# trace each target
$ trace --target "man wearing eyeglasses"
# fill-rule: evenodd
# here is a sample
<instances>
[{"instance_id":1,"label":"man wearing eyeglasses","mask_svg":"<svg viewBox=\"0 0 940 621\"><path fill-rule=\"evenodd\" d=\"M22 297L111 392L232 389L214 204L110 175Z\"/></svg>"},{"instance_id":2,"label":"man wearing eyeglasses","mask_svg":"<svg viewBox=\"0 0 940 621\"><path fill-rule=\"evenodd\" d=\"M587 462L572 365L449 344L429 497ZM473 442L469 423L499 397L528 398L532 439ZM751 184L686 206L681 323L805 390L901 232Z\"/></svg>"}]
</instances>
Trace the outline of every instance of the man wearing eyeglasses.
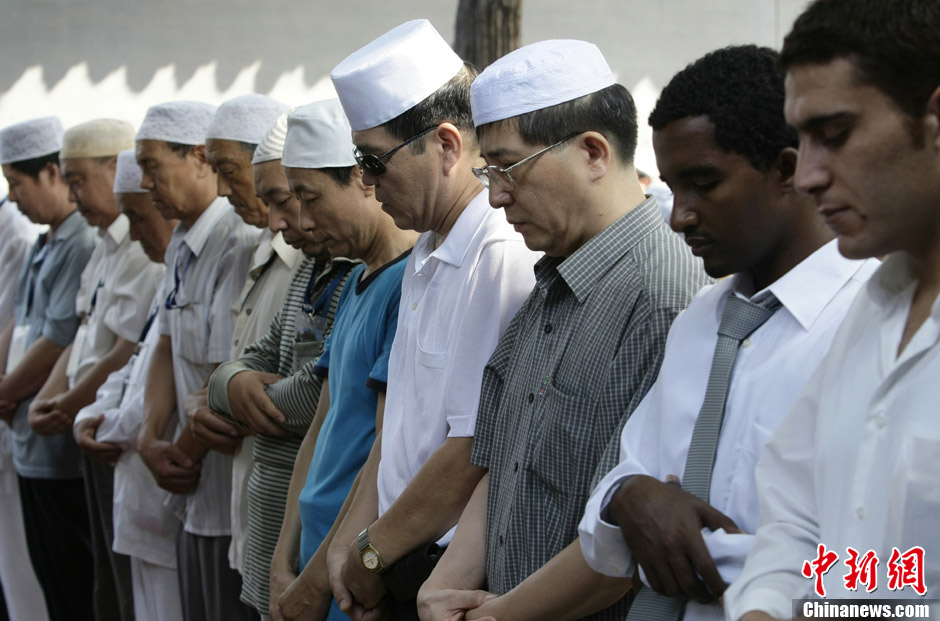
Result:
<instances>
[{"instance_id":1,"label":"man wearing eyeglasses","mask_svg":"<svg viewBox=\"0 0 940 621\"><path fill-rule=\"evenodd\" d=\"M472 84L471 101L481 151L488 165L474 170L489 190L489 202L503 211L531 248L547 254L536 266L536 287L508 328L486 366L471 460L486 471L461 517L452 544L419 595L421 619L493 617L499 619L581 618L601 608L591 619L623 619L631 598L621 596L630 583L589 573L591 583L576 601L557 601L571 580L585 580L577 527L593 482L617 463L619 429L656 379L671 322L709 279L678 236L666 227L654 199L643 196L633 162L637 138L636 110L629 92L617 83L598 47L582 41L546 41L521 48L490 65ZM496 595L505 595L533 574L547 572L552 579L533 597L490 597L481 587Z\"/></svg>"},{"instance_id":2,"label":"man wearing eyeglasses","mask_svg":"<svg viewBox=\"0 0 940 621\"><path fill-rule=\"evenodd\" d=\"M434 544L447 545L457 519L483 472L469 461L484 366L506 326L534 285L533 265L538 258L498 211L491 210L470 168L481 163L470 111L469 90L476 71L464 64L426 20L416 20L397 27L346 58L330 74L352 128L355 153L365 183L374 186L377 198L399 228L421 231L404 273L397 333L391 354L381 445L365 465L358 492L330 546L329 573L334 596L345 613L378 605L387 586L393 592L386 599L394 619L417 619L414 598L436 557Z\"/></svg>"}]
</instances>

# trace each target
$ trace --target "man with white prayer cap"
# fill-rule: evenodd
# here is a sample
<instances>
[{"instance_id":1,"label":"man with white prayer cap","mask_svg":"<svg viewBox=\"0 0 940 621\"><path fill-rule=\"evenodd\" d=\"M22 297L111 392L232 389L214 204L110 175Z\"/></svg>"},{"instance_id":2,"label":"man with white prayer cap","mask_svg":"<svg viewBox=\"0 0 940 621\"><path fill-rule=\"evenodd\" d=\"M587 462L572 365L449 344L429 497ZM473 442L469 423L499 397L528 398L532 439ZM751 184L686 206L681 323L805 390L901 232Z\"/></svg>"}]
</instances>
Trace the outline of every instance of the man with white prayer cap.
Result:
<instances>
[{"instance_id":1,"label":"man with white prayer cap","mask_svg":"<svg viewBox=\"0 0 940 621\"><path fill-rule=\"evenodd\" d=\"M151 298L145 324L135 337L135 353L122 368L112 373L97 391L96 400L79 411L75 425L75 433L78 444L86 454L100 461L114 465L113 484L113 550L129 559L128 582L133 586L133 618L137 621L153 621L182 618L175 546L180 521L164 502L168 493L159 488L136 450L144 406L143 397L147 366L160 336L154 325L157 311L164 300L165 281L160 280ZM128 236L140 244L154 268L162 275L164 255L177 221L164 219L154 207L148 192L140 187L142 175L133 148L118 153L113 188L118 207L129 223Z\"/></svg>"},{"instance_id":2,"label":"man with white prayer cap","mask_svg":"<svg viewBox=\"0 0 940 621\"><path fill-rule=\"evenodd\" d=\"M12 423L14 464L17 472L28 548L32 564L43 591L49 615L54 618L92 618L93 563L80 453L67 423L55 435L45 436L33 432L28 421L29 406L63 352L72 342L80 323L75 307L81 274L98 241L94 230L78 212L60 168L59 160L63 131L60 121L52 116L12 125L0 131L0 163L10 188L10 197L33 222L48 225L50 230L37 239L17 280L17 295L13 318L0 336L0 418Z\"/></svg>"},{"instance_id":3,"label":"man with white prayer cap","mask_svg":"<svg viewBox=\"0 0 940 621\"><path fill-rule=\"evenodd\" d=\"M500 207L531 247L547 254L536 266L536 288L511 324L486 367L471 461L487 471L460 520L454 543L423 588L419 599L423 618L442 618L446 611L480 608L472 614L504 619L557 618L623 619L630 602L627 579L604 577L587 568L578 540L578 525L594 480L609 472L619 457L619 429L656 379L670 324L708 278L681 238L668 229L653 198L644 196L633 163L637 139L636 110L630 93L616 81L598 47L583 41L555 40L528 45L498 60L481 73L472 86L473 114L482 155L488 165L475 170L494 207ZM501 597L488 599L482 587Z\"/></svg>"},{"instance_id":4,"label":"man with white prayer cap","mask_svg":"<svg viewBox=\"0 0 940 621\"><path fill-rule=\"evenodd\" d=\"M422 232L405 271L396 345L392 353L381 451L374 454L361 484L369 491L357 498L334 539L329 570L334 594L343 611L375 607L388 587L392 592L388 599L396 618L417 618L413 599L428 570L413 572L409 568L428 567L428 544L448 545L456 520L484 471L469 462L484 365L509 322L535 284L532 267L540 255L526 248L522 239L499 212L491 209L470 168L482 164L473 127L468 89L477 71L462 61L427 20L414 20L396 27L347 57L331 71L331 78L350 123L364 182L374 186L377 197L399 227Z\"/></svg>"},{"instance_id":5,"label":"man with white prayer cap","mask_svg":"<svg viewBox=\"0 0 940 621\"><path fill-rule=\"evenodd\" d=\"M270 578L272 559L284 519L289 484L299 448L316 411L322 379L312 373L313 363L322 351L324 335L330 331L341 294L354 262L341 258L332 261L312 232L300 227L300 203L292 193L281 162L287 131L288 113L284 113L256 149L252 160L257 194L268 206L271 229L283 235L285 241L305 255L290 284L284 304L268 327L267 332L250 344L238 358L219 367L209 381L209 404L213 411L246 425L256 436L246 502L248 509L248 536L245 548L242 600L256 608L264 619L277 601L270 602ZM296 552L289 575L278 594L296 577ZM265 412L277 412L273 419Z\"/></svg>"},{"instance_id":6,"label":"man with white prayer cap","mask_svg":"<svg viewBox=\"0 0 940 621\"><path fill-rule=\"evenodd\" d=\"M132 354L135 340L146 320L149 302L164 271L153 266L141 247L130 239L127 218L120 214L113 192L117 153L134 145L134 129L128 122L98 118L65 131L60 157L61 170L79 210L89 224L97 228L100 239L82 274L76 305L81 322L73 344L62 353L61 359L30 406L29 419L34 432L43 435L53 435L71 427L79 410L94 401L96 391L109 375L123 366ZM112 553L111 499L113 492L113 467L84 455L82 462L89 511L95 567L95 617L98 621L127 620L134 618L128 558Z\"/></svg>"},{"instance_id":7,"label":"man with white prayer cap","mask_svg":"<svg viewBox=\"0 0 940 621\"><path fill-rule=\"evenodd\" d=\"M144 420L139 439L140 454L162 488L175 493L184 519L178 542L178 563L184 619L250 619L252 611L238 600L242 578L227 562L230 539L231 456L209 449L195 438L185 415L185 399L200 389L217 365L229 359L237 296L244 284L253 247L259 232L245 223L216 191L217 179L206 158L205 137L217 108L200 102L176 101L150 107L136 137L136 156L142 171L142 187L148 190L158 211L164 216L180 219L166 253L166 297L156 320L161 336L156 346L146 379Z\"/></svg>"},{"instance_id":8,"label":"man with white prayer cap","mask_svg":"<svg viewBox=\"0 0 940 621\"><path fill-rule=\"evenodd\" d=\"M206 146L207 160L217 174L218 196L226 197L245 222L260 229L257 245L252 251L247 279L235 303L236 318L231 345L230 360L237 359L248 345L264 334L283 300L302 253L286 243L282 237L270 228L268 207L256 194L251 160L255 149L288 106L263 95L252 94L236 97L220 105L207 132ZM234 453L231 509L232 541L228 556L231 566L245 576L244 551L248 526L248 509L244 497L251 468L254 439L251 435L242 437L238 430L221 420L207 408L207 388L202 388L187 405L187 413L196 435L212 448Z\"/></svg>"}]
</instances>

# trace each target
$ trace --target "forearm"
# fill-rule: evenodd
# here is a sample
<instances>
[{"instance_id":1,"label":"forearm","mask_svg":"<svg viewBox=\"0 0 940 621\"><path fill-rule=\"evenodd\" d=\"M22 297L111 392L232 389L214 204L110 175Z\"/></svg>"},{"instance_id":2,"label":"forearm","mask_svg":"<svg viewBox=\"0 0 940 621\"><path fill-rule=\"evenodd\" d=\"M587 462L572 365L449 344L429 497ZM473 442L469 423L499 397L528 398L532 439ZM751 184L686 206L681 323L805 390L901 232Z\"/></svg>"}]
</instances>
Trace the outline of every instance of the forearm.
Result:
<instances>
[{"instance_id":1,"label":"forearm","mask_svg":"<svg viewBox=\"0 0 940 621\"><path fill-rule=\"evenodd\" d=\"M486 470L470 463L472 438L448 438L428 460L396 501L370 528L370 537L373 543L382 553L386 563L393 563L420 546L438 540L456 524Z\"/></svg>"},{"instance_id":2,"label":"forearm","mask_svg":"<svg viewBox=\"0 0 940 621\"><path fill-rule=\"evenodd\" d=\"M448 589L471 590L481 588L486 582L485 562L486 548L486 512L488 485L488 473L484 473L460 517L454 537L443 556L426 582L427 589Z\"/></svg>"},{"instance_id":3,"label":"forearm","mask_svg":"<svg viewBox=\"0 0 940 621\"><path fill-rule=\"evenodd\" d=\"M549 619L561 621L579 619L609 607L626 595L631 585L630 578L613 578L596 573L587 564L582 554L579 541L575 540L547 563L506 594L486 604L486 614L491 614L499 619L512 619L516 621L538 621Z\"/></svg>"},{"instance_id":4,"label":"forearm","mask_svg":"<svg viewBox=\"0 0 940 621\"><path fill-rule=\"evenodd\" d=\"M44 382L35 395L35 400L49 399L55 397L68 391L67 365L70 357L73 345L69 344L59 355Z\"/></svg>"},{"instance_id":5,"label":"forearm","mask_svg":"<svg viewBox=\"0 0 940 621\"><path fill-rule=\"evenodd\" d=\"M140 443L155 439L164 439L167 429L176 406L175 387L173 368L171 344L168 336L161 336L156 346L147 375L144 397L144 407L143 418L140 436Z\"/></svg>"},{"instance_id":6,"label":"forearm","mask_svg":"<svg viewBox=\"0 0 940 621\"><path fill-rule=\"evenodd\" d=\"M74 415L82 408L95 401L97 390L108 378L111 373L123 367L133 354L134 344L123 339L118 339L114 346L82 376L78 382L62 396L60 409ZM67 349L63 354L66 358Z\"/></svg>"},{"instance_id":7,"label":"forearm","mask_svg":"<svg viewBox=\"0 0 940 621\"><path fill-rule=\"evenodd\" d=\"M347 497L348 506L342 519L337 519L334 525L334 531L331 547L341 548L344 556L349 544L356 539L361 531L371 525L376 519L378 515L378 505L377 476L378 464L381 458L381 431L376 434L374 443L369 455L358 476L358 483Z\"/></svg>"},{"instance_id":8,"label":"forearm","mask_svg":"<svg viewBox=\"0 0 940 621\"><path fill-rule=\"evenodd\" d=\"M15 369L4 376L0 384L0 401L18 402L35 394L41 389L65 349L40 336L29 348ZM67 357L63 363L63 375Z\"/></svg>"}]
</instances>

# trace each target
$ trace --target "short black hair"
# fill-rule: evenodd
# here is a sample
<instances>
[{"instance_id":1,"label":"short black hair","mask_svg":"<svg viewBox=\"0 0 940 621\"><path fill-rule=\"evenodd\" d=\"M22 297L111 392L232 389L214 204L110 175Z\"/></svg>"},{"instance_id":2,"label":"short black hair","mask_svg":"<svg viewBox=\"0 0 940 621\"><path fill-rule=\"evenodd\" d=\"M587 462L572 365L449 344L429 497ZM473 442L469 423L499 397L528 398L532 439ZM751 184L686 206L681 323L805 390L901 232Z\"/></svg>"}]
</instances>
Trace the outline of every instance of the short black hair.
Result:
<instances>
[{"instance_id":1,"label":"short black hair","mask_svg":"<svg viewBox=\"0 0 940 621\"><path fill-rule=\"evenodd\" d=\"M798 147L798 137L795 131L787 125L784 115L784 75L779 63L779 54L770 48L745 45L726 47L709 53L689 65L673 77L663 90L649 118L650 125L655 132L680 119L705 116L714 124L715 142L724 150L742 155L758 170L765 171L771 167L785 147Z\"/></svg>"},{"instance_id":2,"label":"short black hair","mask_svg":"<svg viewBox=\"0 0 940 621\"><path fill-rule=\"evenodd\" d=\"M876 88L892 100L901 111L913 119L923 117L929 97L940 84L940 3L936 0L816 0L797 18L791 31L785 38L781 55L781 64L785 70L804 64L824 64L840 58L846 58L854 62L859 80Z\"/></svg>"},{"instance_id":3,"label":"short black hair","mask_svg":"<svg viewBox=\"0 0 940 621\"><path fill-rule=\"evenodd\" d=\"M177 155L181 159L185 159L186 157L191 151L195 146L176 142L166 141L167 147Z\"/></svg>"},{"instance_id":4,"label":"short black hair","mask_svg":"<svg viewBox=\"0 0 940 621\"><path fill-rule=\"evenodd\" d=\"M356 165L345 167L331 167L316 169L329 175L336 184L340 186L349 186L352 180L351 176Z\"/></svg>"},{"instance_id":5,"label":"short black hair","mask_svg":"<svg viewBox=\"0 0 940 621\"><path fill-rule=\"evenodd\" d=\"M602 134L613 144L619 159L628 164L633 163L637 144L637 113L634 101L628 90L620 84L614 84L596 92L565 102L478 127L477 132L478 138L482 128L510 124L517 129L523 141L534 146L554 144L572 135L594 130Z\"/></svg>"},{"instance_id":6,"label":"short black hair","mask_svg":"<svg viewBox=\"0 0 940 621\"><path fill-rule=\"evenodd\" d=\"M402 114L386 122L383 126L389 134L404 142L430 127L449 122L465 133L472 136L473 122L470 99L470 87L479 71L471 64L465 62L461 70L450 80L429 96ZM419 154L424 151L425 141L417 140L409 145L413 153Z\"/></svg>"},{"instance_id":7,"label":"short black hair","mask_svg":"<svg viewBox=\"0 0 940 621\"><path fill-rule=\"evenodd\" d=\"M258 146L258 144L241 141L237 141L241 147L248 155L253 156Z\"/></svg>"},{"instance_id":8,"label":"short black hair","mask_svg":"<svg viewBox=\"0 0 940 621\"><path fill-rule=\"evenodd\" d=\"M37 180L40 172L45 169L48 164L53 164L59 171L59 151L38 157L11 163L8 164L13 170Z\"/></svg>"}]
</instances>

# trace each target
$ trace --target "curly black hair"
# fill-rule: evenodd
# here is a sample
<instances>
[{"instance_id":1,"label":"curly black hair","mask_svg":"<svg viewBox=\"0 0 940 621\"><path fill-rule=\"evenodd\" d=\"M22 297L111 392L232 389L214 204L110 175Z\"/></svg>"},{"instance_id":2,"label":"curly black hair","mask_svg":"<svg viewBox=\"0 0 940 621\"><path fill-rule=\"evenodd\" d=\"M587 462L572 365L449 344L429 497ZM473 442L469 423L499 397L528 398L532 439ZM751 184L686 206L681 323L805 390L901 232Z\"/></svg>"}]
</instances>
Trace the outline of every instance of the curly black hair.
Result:
<instances>
[{"instance_id":1,"label":"curly black hair","mask_svg":"<svg viewBox=\"0 0 940 621\"><path fill-rule=\"evenodd\" d=\"M798 17L791 31L785 38L781 55L781 64L786 71L795 65L827 63L838 58L849 58L854 62L861 80L883 92L909 117L921 118L929 97L940 84L940 3L936 0L817 0Z\"/></svg>"},{"instance_id":2,"label":"curly black hair","mask_svg":"<svg viewBox=\"0 0 940 621\"><path fill-rule=\"evenodd\" d=\"M692 63L675 75L662 91L656 105L649 118L649 125L657 132L670 123L684 118L706 116L714 125L716 142L722 149L742 155L758 170L767 170L777 159L782 149L799 146L797 134L786 122L784 116L784 76L779 64L779 54L772 49L753 45L727 47L711 52Z\"/></svg>"}]
</instances>

